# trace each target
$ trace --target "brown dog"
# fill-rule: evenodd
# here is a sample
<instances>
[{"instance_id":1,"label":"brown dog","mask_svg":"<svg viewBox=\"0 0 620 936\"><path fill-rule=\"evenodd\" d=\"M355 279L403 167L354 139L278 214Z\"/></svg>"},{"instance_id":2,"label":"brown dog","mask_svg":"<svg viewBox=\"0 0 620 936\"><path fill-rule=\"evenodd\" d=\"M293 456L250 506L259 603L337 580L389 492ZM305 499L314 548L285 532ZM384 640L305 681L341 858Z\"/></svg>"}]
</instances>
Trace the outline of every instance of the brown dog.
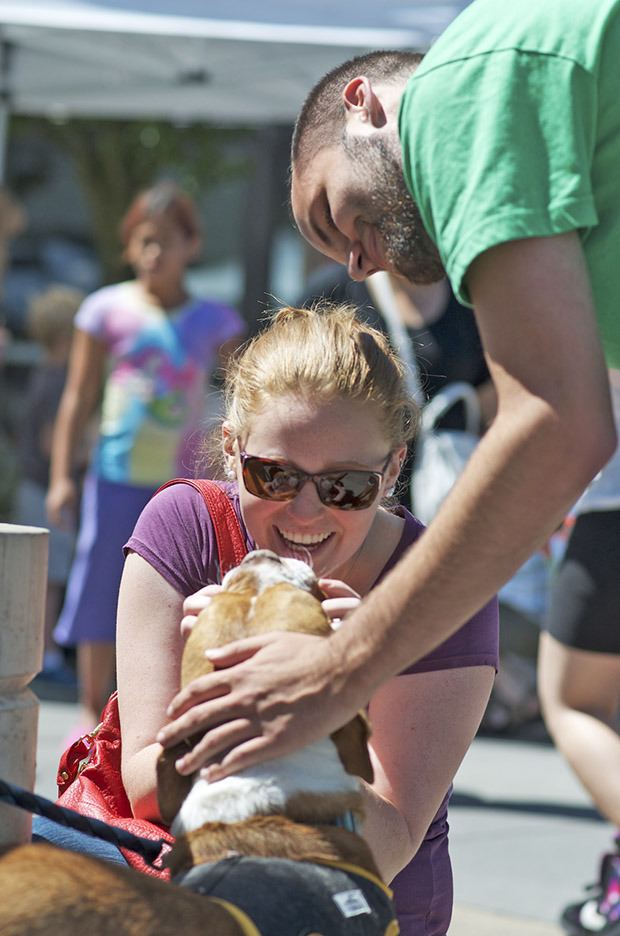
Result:
<instances>
[{"instance_id":1,"label":"brown dog","mask_svg":"<svg viewBox=\"0 0 620 936\"><path fill-rule=\"evenodd\" d=\"M272 761L211 784L199 777L180 777L174 766L180 749L164 751L158 763L158 792L162 819L171 823L176 842L167 860L177 883L165 883L126 868L40 844L7 849L0 859L0 883L11 898L0 903L0 933L5 936L87 929L91 936L126 934L199 934L209 936L293 936L297 931L332 936L342 933L395 934L399 931L368 846L355 831L337 824L340 816L361 816L361 796L358 778L373 779L367 747L368 729L364 716L359 716L332 736L289 757ZM322 609L316 579L306 564L261 550L250 554L224 578L224 588L200 614L185 647L182 664L182 685L212 668L204 651L245 636L279 628L329 636L330 625Z\"/></svg>"}]
</instances>

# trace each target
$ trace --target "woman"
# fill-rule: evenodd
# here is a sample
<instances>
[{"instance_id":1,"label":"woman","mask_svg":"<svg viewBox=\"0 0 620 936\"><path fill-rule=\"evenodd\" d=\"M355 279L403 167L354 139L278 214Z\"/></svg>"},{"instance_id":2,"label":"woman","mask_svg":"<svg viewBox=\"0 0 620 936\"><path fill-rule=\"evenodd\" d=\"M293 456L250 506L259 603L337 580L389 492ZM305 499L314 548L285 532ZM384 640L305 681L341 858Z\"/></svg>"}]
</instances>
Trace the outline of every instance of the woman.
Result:
<instances>
[{"instance_id":1,"label":"woman","mask_svg":"<svg viewBox=\"0 0 620 936\"><path fill-rule=\"evenodd\" d=\"M403 507L388 509L381 504L394 487L415 426L415 409L406 392L402 368L381 333L358 321L352 309L344 307L325 311L283 309L269 328L252 341L228 371L222 451L229 482L223 485L246 532L248 549L257 546L307 559L313 566L329 596L325 609L337 619L372 589L424 530ZM382 687L370 701L375 782L369 790L365 830L385 879L393 880L402 933L408 936L443 936L448 930L452 904L451 870L447 848L447 803L452 779L476 731L490 693L497 661L497 608L493 601L436 651ZM192 706L176 703L177 719L160 733L179 683L184 599L219 579L211 520L199 492L182 483L162 491L145 508L128 543L118 611L118 690L123 742L122 777L135 817L158 820L154 766L161 749L158 737L168 746L200 726L200 679L191 690ZM202 765L199 745L177 767L184 774ZM201 599L192 598L185 611L195 610ZM141 679L136 679L136 658L141 660Z\"/></svg>"}]
</instances>

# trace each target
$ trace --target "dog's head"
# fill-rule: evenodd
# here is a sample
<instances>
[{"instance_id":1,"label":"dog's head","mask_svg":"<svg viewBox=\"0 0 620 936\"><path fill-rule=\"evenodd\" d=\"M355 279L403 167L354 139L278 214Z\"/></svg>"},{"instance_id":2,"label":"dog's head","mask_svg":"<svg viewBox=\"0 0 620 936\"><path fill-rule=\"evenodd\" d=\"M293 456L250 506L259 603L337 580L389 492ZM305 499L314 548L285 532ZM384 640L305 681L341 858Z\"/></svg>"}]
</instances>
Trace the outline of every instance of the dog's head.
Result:
<instances>
[{"instance_id":1,"label":"dog's head","mask_svg":"<svg viewBox=\"0 0 620 936\"><path fill-rule=\"evenodd\" d=\"M223 590L215 596L198 617L187 640L182 659L181 682L183 687L199 676L212 671L214 667L205 655L205 651L251 635L276 630L294 631L329 637L333 630L321 604L322 593L312 569L303 561L291 558L283 558L268 550L257 550L248 554L238 566L227 573L223 581ZM369 726L365 714L361 713L331 736L346 771L370 782L374 778L368 751ZM163 751L158 761L158 796L161 815L165 822L171 823L192 786L193 778L179 775L173 764L186 749L184 745Z\"/></svg>"},{"instance_id":2,"label":"dog's head","mask_svg":"<svg viewBox=\"0 0 620 936\"><path fill-rule=\"evenodd\" d=\"M256 596L276 584L288 584L314 595L320 601L324 596L320 588L315 574L307 563L299 559L279 556L271 550L257 549L247 554L239 565L227 572L222 583L225 590L234 591L251 590Z\"/></svg>"}]
</instances>

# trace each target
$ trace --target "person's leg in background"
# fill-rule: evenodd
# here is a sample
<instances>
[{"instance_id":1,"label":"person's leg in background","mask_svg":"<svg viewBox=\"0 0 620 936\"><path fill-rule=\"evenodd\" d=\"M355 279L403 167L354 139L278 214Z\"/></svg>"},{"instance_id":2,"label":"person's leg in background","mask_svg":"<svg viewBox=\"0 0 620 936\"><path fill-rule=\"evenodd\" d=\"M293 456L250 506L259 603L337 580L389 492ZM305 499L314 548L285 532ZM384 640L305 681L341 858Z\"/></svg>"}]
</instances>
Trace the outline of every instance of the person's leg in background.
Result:
<instances>
[{"instance_id":1,"label":"person's leg in background","mask_svg":"<svg viewBox=\"0 0 620 936\"><path fill-rule=\"evenodd\" d=\"M99 716L105 705L114 686L115 662L115 643L108 641L95 641L85 640L78 645L77 659L78 679L80 690L80 701L85 711L87 719L97 724L99 720Z\"/></svg>"},{"instance_id":2,"label":"person's leg in background","mask_svg":"<svg viewBox=\"0 0 620 936\"><path fill-rule=\"evenodd\" d=\"M545 723L554 742L574 771L604 818L620 829L620 735L618 729L620 696L620 511L595 511L578 516L564 557L553 584L547 632L541 636L538 671L539 693ZM599 886L592 897L567 907L562 916L562 923L567 932L575 935L591 933L620 934L620 851L617 840L602 860Z\"/></svg>"}]
</instances>

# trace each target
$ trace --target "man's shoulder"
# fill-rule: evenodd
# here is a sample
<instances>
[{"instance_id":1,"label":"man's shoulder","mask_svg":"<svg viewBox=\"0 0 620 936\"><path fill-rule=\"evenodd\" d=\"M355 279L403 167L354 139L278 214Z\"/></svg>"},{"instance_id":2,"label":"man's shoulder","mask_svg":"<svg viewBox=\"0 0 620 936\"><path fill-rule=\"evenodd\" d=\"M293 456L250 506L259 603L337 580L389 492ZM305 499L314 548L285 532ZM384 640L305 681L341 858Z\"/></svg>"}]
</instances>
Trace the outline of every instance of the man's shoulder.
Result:
<instances>
[{"instance_id":1,"label":"man's shoulder","mask_svg":"<svg viewBox=\"0 0 620 936\"><path fill-rule=\"evenodd\" d=\"M574 60L584 68L592 68L598 54L599 40L611 18L620 11L620 0L559 0L519 0L518 4L507 4L498 17L497 0L474 0L450 25L436 41L409 82L410 87L440 67L483 55L488 56L510 51L546 55L556 55Z\"/></svg>"}]
</instances>

